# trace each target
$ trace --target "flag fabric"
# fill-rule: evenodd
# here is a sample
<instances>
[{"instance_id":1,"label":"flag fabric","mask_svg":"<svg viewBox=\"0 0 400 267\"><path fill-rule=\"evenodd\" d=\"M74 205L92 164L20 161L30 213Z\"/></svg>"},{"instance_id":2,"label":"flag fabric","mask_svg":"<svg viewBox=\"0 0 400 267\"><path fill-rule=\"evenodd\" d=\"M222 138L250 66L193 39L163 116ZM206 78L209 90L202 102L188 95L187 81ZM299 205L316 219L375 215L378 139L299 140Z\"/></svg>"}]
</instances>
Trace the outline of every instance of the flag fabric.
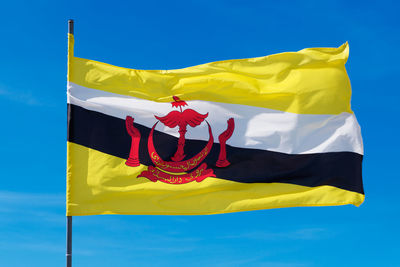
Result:
<instances>
[{"instance_id":1,"label":"flag fabric","mask_svg":"<svg viewBox=\"0 0 400 267\"><path fill-rule=\"evenodd\" d=\"M75 57L73 53L73 36L69 34L68 91L67 192L67 216L105 214L162 214L177 215L212 214L263 209L300 206L360 205L364 199L361 171L363 154L363 145L359 125L350 105L351 87L345 68L349 50L347 43L337 48L311 48L256 58L221 61L175 70L139 70L118 67L96 61Z\"/></svg>"}]
</instances>

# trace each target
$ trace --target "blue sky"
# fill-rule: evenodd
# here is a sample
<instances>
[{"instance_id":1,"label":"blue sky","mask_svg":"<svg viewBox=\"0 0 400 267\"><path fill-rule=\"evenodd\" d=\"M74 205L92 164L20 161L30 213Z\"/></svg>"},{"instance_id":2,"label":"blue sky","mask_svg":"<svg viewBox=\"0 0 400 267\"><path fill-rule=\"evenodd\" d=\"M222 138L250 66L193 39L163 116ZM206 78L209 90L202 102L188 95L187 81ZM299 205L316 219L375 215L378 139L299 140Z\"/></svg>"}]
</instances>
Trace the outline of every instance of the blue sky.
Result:
<instances>
[{"instance_id":1,"label":"blue sky","mask_svg":"<svg viewBox=\"0 0 400 267\"><path fill-rule=\"evenodd\" d=\"M292 208L207 216L98 216L74 217L73 266L80 266L328 266L399 266L400 211L398 198L400 183L398 168L400 92L397 80L400 60L399 45L400 37L399 4L394 1L159 1L4 1L1 6L0 27L1 38L0 47L0 124L0 161L1 173L0 196L0 266L65 266L65 192L66 126L66 77L67 19L75 18L75 55L125 67L144 69L164 69L179 68L218 60L253 57L288 51L295 51L308 47L336 47L349 40L350 56L347 66L353 89L352 107L361 125L365 148L363 172L366 200L360 208L352 206L309 208Z\"/></svg>"}]
</instances>

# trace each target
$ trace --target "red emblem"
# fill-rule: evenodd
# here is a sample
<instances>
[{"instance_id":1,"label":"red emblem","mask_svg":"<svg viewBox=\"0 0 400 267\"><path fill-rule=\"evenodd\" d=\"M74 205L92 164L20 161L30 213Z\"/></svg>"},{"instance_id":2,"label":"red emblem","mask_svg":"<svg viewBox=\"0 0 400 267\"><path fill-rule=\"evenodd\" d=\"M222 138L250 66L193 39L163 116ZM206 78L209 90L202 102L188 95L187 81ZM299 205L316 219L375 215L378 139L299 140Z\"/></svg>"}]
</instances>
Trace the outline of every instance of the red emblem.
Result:
<instances>
[{"instance_id":1,"label":"red emblem","mask_svg":"<svg viewBox=\"0 0 400 267\"><path fill-rule=\"evenodd\" d=\"M148 152L152 161L155 166L149 166L148 170L142 172L138 177L144 177L154 182L159 181L171 184L181 184L195 181L200 182L208 177L216 177L212 169L208 168L207 164L202 162L207 156L211 150L214 140L211 127L207 121L208 114L201 114L192 109L188 109L182 110L182 108L188 105L185 101L181 100L177 96L173 96L174 101L171 106L181 109L178 111L171 111L165 116L161 117L155 116L158 121L153 125L148 138ZM160 122L170 128L174 128L178 126L179 132L178 146L176 151L172 158L172 161L164 161L159 155L154 147L153 138L154 130L159 121ZM184 148L186 139L185 136L188 125L194 128L204 122L208 124L209 140L204 148L192 158L184 160L186 156L184 152ZM131 137L131 147L129 157L125 164L128 166L135 167L140 165L139 158L139 144L141 136L139 131L133 125L134 118L126 116L126 128L128 133ZM232 136L234 129L234 119L230 118L227 122L228 126L226 130L219 135L220 151L218 159L216 163L216 167L226 167L230 165L226 155L226 141Z\"/></svg>"}]
</instances>

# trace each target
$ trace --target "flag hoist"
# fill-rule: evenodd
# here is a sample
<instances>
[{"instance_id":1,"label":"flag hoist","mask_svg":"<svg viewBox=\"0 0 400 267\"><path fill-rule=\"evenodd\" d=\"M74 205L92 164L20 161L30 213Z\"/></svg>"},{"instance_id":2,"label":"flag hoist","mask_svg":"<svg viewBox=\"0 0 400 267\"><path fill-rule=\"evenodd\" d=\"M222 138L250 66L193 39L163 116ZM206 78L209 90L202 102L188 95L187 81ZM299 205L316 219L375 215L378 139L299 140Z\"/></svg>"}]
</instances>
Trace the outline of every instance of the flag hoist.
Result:
<instances>
[{"instance_id":1,"label":"flag hoist","mask_svg":"<svg viewBox=\"0 0 400 267\"><path fill-rule=\"evenodd\" d=\"M103 214L131 214L184 215L211 214L299 206L360 205L364 199L361 170L363 154L363 146L359 124L350 106L351 88L345 67L349 52L348 43L336 48L311 48L256 58L220 61L176 70L142 70L123 68L91 60L75 57L73 51L73 24L70 20L68 61L67 215L69 227L73 216ZM67 262L71 254L70 246L67 246Z\"/></svg>"}]
</instances>

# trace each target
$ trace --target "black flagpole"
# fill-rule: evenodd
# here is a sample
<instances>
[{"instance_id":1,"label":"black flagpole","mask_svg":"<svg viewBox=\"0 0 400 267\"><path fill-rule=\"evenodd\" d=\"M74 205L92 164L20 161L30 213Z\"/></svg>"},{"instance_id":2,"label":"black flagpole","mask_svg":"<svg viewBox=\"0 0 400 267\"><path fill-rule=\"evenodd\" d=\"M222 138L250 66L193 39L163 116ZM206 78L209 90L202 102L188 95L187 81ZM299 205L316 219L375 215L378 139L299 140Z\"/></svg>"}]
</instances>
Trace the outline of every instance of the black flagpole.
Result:
<instances>
[{"instance_id":1,"label":"black flagpole","mask_svg":"<svg viewBox=\"0 0 400 267\"><path fill-rule=\"evenodd\" d=\"M71 267L72 265L72 216L67 216L67 224L66 249L66 265L67 267ZM71 18L69 21L68 19L68 33L73 35L74 33L74 22ZM68 47L68 50L73 49L70 47ZM68 63L69 61L71 59L68 59ZM71 54L67 55L70 56L70 55Z\"/></svg>"},{"instance_id":2,"label":"black flagpole","mask_svg":"<svg viewBox=\"0 0 400 267\"><path fill-rule=\"evenodd\" d=\"M67 267L71 267L72 265L72 216L67 216L67 239L66 256L66 265Z\"/></svg>"}]
</instances>

